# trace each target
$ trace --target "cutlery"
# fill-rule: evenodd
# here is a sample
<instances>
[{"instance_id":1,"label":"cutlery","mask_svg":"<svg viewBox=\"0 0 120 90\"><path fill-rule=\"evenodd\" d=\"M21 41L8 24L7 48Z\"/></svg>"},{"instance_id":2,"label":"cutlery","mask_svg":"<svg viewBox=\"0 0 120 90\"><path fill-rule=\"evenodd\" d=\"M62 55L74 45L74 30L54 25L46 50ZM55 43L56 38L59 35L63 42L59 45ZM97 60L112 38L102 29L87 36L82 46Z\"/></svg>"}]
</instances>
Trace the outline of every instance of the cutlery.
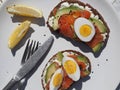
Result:
<instances>
[{"instance_id":1,"label":"cutlery","mask_svg":"<svg viewBox=\"0 0 120 90\"><path fill-rule=\"evenodd\" d=\"M52 36L45 42L45 43L34 52L26 62L18 71L9 82L3 89L4 90L10 90L13 88L11 87L15 87L13 86L17 84L15 83L17 83L25 77L36 65L40 60L42 57L48 50L52 44L52 43L54 39Z\"/></svg>"},{"instance_id":2,"label":"cutlery","mask_svg":"<svg viewBox=\"0 0 120 90\"><path fill-rule=\"evenodd\" d=\"M25 63L34 52L38 49L39 45L39 41L29 40L31 39L29 39L25 48L25 50L23 54L23 56L21 61L21 65L22 67ZM27 81L27 77L23 78L19 83L19 86L17 88L21 90L22 90L21 87L22 89L24 85Z\"/></svg>"},{"instance_id":3,"label":"cutlery","mask_svg":"<svg viewBox=\"0 0 120 90\"><path fill-rule=\"evenodd\" d=\"M120 82L117 86L118 87L114 90L120 90Z\"/></svg>"},{"instance_id":4,"label":"cutlery","mask_svg":"<svg viewBox=\"0 0 120 90\"><path fill-rule=\"evenodd\" d=\"M25 65L24 64L34 52L38 49L39 45L39 42L33 41L33 39L30 43L30 39L29 39L25 48L25 50L21 61L21 65Z\"/></svg>"}]
</instances>

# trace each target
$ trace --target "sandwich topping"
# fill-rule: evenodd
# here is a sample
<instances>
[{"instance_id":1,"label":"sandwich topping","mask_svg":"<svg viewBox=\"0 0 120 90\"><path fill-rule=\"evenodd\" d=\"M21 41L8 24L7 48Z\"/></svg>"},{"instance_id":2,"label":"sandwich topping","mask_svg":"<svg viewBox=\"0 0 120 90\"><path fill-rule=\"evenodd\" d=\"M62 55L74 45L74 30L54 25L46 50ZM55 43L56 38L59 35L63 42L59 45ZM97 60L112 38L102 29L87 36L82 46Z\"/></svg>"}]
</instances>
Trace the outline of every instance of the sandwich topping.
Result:
<instances>
[{"instance_id":1,"label":"sandwich topping","mask_svg":"<svg viewBox=\"0 0 120 90\"><path fill-rule=\"evenodd\" d=\"M50 17L48 21L49 25L55 29L53 30L57 30L59 27L58 22L55 21L58 21L54 19L59 19L61 15L65 14L65 13L69 14L72 10L72 12L77 11L83 11L83 14L86 14L87 12L88 16L86 16L86 18L90 18L88 17L99 19L99 16L98 15L94 15L94 13L92 12L90 7L86 6L79 5L78 3L70 3L70 4L67 2L65 2L61 4L60 7L61 8L57 8L59 9L55 12L55 15ZM60 11L65 11L66 10L69 9L67 12L63 13ZM54 25L55 23L56 25L57 26ZM60 14L60 12L61 12L61 13ZM84 16L85 15L83 15L83 16Z\"/></svg>"},{"instance_id":2,"label":"sandwich topping","mask_svg":"<svg viewBox=\"0 0 120 90\"><path fill-rule=\"evenodd\" d=\"M103 20L102 16L99 15L97 11L90 6L81 2L69 1L63 1L54 8L51 13L49 18L48 19L48 26L52 28L52 31L57 31L62 35L66 37L68 37L74 40L79 41L85 42L93 51L94 52L98 52L104 44L109 35L109 31L107 26Z\"/></svg>"},{"instance_id":3,"label":"sandwich topping","mask_svg":"<svg viewBox=\"0 0 120 90\"><path fill-rule=\"evenodd\" d=\"M95 34L95 29L92 23L88 20L84 18L80 18L76 19L76 20L74 24L74 27L76 35L80 38L81 41L87 42L91 41Z\"/></svg>"},{"instance_id":4,"label":"sandwich topping","mask_svg":"<svg viewBox=\"0 0 120 90\"><path fill-rule=\"evenodd\" d=\"M67 89L71 86L73 82L77 81L81 78L83 78L89 75L91 71L91 66L89 61L88 58L83 55L78 53L78 52L70 50L65 50L67 51L62 51L57 53L57 54L53 56L47 64L43 72L42 77L42 81L44 89L45 90L57 90L62 89L60 90Z\"/></svg>"}]
</instances>

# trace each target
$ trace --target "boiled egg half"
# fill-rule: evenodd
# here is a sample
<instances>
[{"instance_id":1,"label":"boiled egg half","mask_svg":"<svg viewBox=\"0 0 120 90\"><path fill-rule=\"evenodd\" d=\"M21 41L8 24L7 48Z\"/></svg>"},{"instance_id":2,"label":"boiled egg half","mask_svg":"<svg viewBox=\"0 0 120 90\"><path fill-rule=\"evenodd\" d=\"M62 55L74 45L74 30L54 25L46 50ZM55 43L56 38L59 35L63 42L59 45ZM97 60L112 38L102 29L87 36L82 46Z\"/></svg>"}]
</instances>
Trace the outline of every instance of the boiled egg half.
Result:
<instances>
[{"instance_id":1,"label":"boiled egg half","mask_svg":"<svg viewBox=\"0 0 120 90\"><path fill-rule=\"evenodd\" d=\"M63 66L69 78L70 78L74 81L78 81L80 78L80 69L77 63L74 59L67 56L65 56L62 61Z\"/></svg>"},{"instance_id":2,"label":"boiled egg half","mask_svg":"<svg viewBox=\"0 0 120 90\"><path fill-rule=\"evenodd\" d=\"M50 85L49 83L50 87L49 85L50 89L51 90L58 90L58 89L62 83L63 77L63 73L62 68L58 68L60 69L57 69L55 73L53 75L50 81Z\"/></svg>"},{"instance_id":3,"label":"boiled egg half","mask_svg":"<svg viewBox=\"0 0 120 90\"><path fill-rule=\"evenodd\" d=\"M79 17L81 18L76 19L74 25L74 29L76 34L80 40L84 42L88 42L91 41L95 34L95 29L92 23L87 19L83 17Z\"/></svg>"}]
</instances>

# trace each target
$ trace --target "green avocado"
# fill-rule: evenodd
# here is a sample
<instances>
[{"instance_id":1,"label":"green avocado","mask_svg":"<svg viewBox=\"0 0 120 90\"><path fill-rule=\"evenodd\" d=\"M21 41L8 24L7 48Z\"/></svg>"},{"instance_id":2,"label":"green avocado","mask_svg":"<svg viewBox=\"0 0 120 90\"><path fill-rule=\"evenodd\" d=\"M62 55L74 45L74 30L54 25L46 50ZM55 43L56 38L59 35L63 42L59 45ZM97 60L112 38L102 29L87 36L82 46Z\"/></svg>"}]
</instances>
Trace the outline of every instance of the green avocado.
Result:
<instances>
[{"instance_id":1,"label":"green avocado","mask_svg":"<svg viewBox=\"0 0 120 90\"><path fill-rule=\"evenodd\" d=\"M57 55L57 60L60 62L62 62L63 56L62 52L58 52Z\"/></svg>"},{"instance_id":2,"label":"green avocado","mask_svg":"<svg viewBox=\"0 0 120 90\"><path fill-rule=\"evenodd\" d=\"M106 33L107 31L107 30L106 26L102 23L103 22L98 19L94 18L90 18L89 20L96 25L98 29L99 29L101 33Z\"/></svg>"},{"instance_id":3,"label":"green avocado","mask_svg":"<svg viewBox=\"0 0 120 90\"><path fill-rule=\"evenodd\" d=\"M89 70L84 70L84 76L82 77L87 76L91 73L90 72Z\"/></svg>"},{"instance_id":4,"label":"green avocado","mask_svg":"<svg viewBox=\"0 0 120 90\"><path fill-rule=\"evenodd\" d=\"M71 7L66 7L61 9L57 11L56 15L54 17L53 26L52 26L54 30L57 30L59 28L58 23L58 21L61 15L65 14L69 14L70 12L78 10L83 10L78 7L73 5L69 6Z\"/></svg>"},{"instance_id":5,"label":"green avocado","mask_svg":"<svg viewBox=\"0 0 120 90\"><path fill-rule=\"evenodd\" d=\"M78 62L82 62L87 64L88 63L87 58L81 55L82 56L78 55L80 56L77 56Z\"/></svg>"},{"instance_id":6,"label":"green avocado","mask_svg":"<svg viewBox=\"0 0 120 90\"><path fill-rule=\"evenodd\" d=\"M98 43L95 47L92 48L92 49L94 53L98 52L101 48L102 46L103 48L103 42Z\"/></svg>"},{"instance_id":7,"label":"green avocado","mask_svg":"<svg viewBox=\"0 0 120 90\"><path fill-rule=\"evenodd\" d=\"M49 83L47 82L49 81L51 77L57 69L56 65L57 64L53 62L47 69L46 71L45 78L45 83Z\"/></svg>"},{"instance_id":8,"label":"green avocado","mask_svg":"<svg viewBox=\"0 0 120 90\"><path fill-rule=\"evenodd\" d=\"M87 66L89 64L88 59L85 57L81 55L77 56L77 58L78 62L82 62L86 64ZM88 76L89 75L91 71L90 70L86 68L85 70L81 71L81 72L85 75L80 77L83 77ZM81 67L80 66L80 68L81 68Z\"/></svg>"}]
</instances>

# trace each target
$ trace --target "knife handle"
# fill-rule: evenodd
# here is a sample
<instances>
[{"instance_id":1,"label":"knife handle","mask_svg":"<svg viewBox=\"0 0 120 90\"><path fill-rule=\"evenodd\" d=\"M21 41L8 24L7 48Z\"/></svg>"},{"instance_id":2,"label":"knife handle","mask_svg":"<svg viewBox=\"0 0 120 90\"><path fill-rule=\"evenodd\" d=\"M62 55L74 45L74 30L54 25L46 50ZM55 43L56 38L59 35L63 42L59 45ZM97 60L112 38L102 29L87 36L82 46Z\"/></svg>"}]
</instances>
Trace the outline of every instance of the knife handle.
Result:
<instances>
[{"instance_id":1,"label":"knife handle","mask_svg":"<svg viewBox=\"0 0 120 90\"><path fill-rule=\"evenodd\" d=\"M16 79L12 78L9 82L3 89L4 90L11 90L14 85L18 82Z\"/></svg>"}]
</instances>

